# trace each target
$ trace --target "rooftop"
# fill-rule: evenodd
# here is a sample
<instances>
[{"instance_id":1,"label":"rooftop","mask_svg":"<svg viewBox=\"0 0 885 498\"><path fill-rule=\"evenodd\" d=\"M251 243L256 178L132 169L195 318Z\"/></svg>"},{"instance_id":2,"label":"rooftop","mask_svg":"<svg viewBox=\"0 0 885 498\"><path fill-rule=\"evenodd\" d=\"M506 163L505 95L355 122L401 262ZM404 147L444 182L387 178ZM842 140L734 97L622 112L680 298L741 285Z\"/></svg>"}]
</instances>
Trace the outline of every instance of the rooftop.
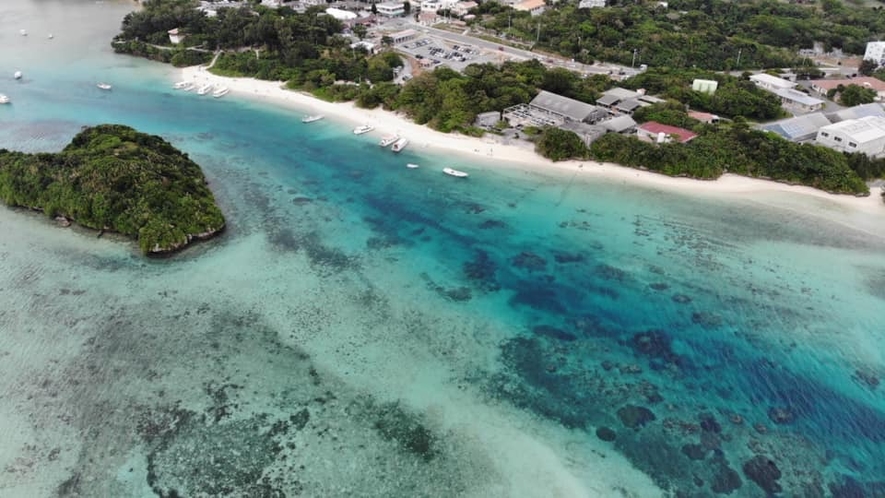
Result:
<instances>
[{"instance_id":1,"label":"rooftop","mask_svg":"<svg viewBox=\"0 0 885 498\"><path fill-rule=\"evenodd\" d=\"M574 121L582 121L599 111L596 106L556 94L542 90L530 103L531 106L536 107L558 114L565 116Z\"/></svg>"},{"instance_id":2,"label":"rooftop","mask_svg":"<svg viewBox=\"0 0 885 498\"><path fill-rule=\"evenodd\" d=\"M837 88L840 85L847 86L852 84L873 89L879 92L885 91L885 82L873 77L862 76L860 77L845 79L831 79L812 80L811 84L825 91Z\"/></svg>"},{"instance_id":3,"label":"rooftop","mask_svg":"<svg viewBox=\"0 0 885 498\"><path fill-rule=\"evenodd\" d=\"M751 80L764 85L777 88L790 88L795 87L796 83L774 76L764 73L760 73L758 74L754 74L749 77Z\"/></svg>"},{"instance_id":4,"label":"rooftop","mask_svg":"<svg viewBox=\"0 0 885 498\"><path fill-rule=\"evenodd\" d=\"M774 132L789 140L799 140L813 138L819 129L831 124L825 115L820 112L816 112L767 124L762 127L763 130Z\"/></svg>"},{"instance_id":5,"label":"rooftop","mask_svg":"<svg viewBox=\"0 0 885 498\"><path fill-rule=\"evenodd\" d=\"M513 6L514 9L519 10L532 10L541 7L545 6L546 4L545 0L525 0Z\"/></svg>"},{"instance_id":6,"label":"rooftop","mask_svg":"<svg viewBox=\"0 0 885 498\"><path fill-rule=\"evenodd\" d=\"M885 138L885 118L877 116L868 116L861 118L852 120L848 120L822 127L820 131L827 131L831 133L842 133L850 140L859 143L866 143L878 139Z\"/></svg>"},{"instance_id":7,"label":"rooftop","mask_svg":"<svg viewBox=\"0 0 885 498\"><path fill-rule=\"evenodd\" d=\"M655 134L663 133L667 135L673 135L677 137L679 142L684 143L689 141L696 137L698 134L685 129L673 126L667 125L652 121L639 125L639 129L640 129L648 133Z\"/></svg>"},{"instance_id":8,"label":"rooftop","mask_svg":"<svg viewBox=\"0 0 885 498\"><path fill-rule=\"evenodd\" d=\"M635 91L622 88L618 87L614 87L602 93L603 97L609 96L613 96L618 98L618 100L622 100L640 97L640 93Z\"/></svg>"},{"instance_id":9,"label":"rooftop","mask_svg":"<svg viewBox=\"0 0 885 498\"><path fill-rule=\"evenodd\" d=\"M827 115L827 118L834 123L846 120L859 118L869 116L878 116L885 117L885 110L880 103L870 103L856 106L841 110Z\"/></svg>"},{"instance_id":10,"label":"rooftop","mask_svg":"<svg viewBox=\"0 0 885 498\"><path fill-rule=\"evenodd\" d=\"M777 88L772 90L773 93L787 100L798 103L802 105L809 106L821 105L824 104L823 100L812 97L798 90L790 89Z\"/></svg>"},{"instance_id":11,"label":"rooftop","mask_svg":"<svg viewBox=\"0 0 885 498\"><path fill-rule=\"evenodd\" d=\"M637 123L631 116L625 115L620 116L608 120L600 122L599 125L610 131L618 133L634 128Z\"/></svg>"}]
</instances>

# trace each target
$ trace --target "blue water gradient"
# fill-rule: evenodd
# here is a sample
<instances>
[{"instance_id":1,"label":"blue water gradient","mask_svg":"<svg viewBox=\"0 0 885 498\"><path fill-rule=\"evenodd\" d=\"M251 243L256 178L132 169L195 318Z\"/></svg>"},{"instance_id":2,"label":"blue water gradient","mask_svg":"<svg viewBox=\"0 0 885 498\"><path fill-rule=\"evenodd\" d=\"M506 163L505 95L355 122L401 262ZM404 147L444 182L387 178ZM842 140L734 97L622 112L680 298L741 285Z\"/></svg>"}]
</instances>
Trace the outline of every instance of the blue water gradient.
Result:
<instances>
[{"instance_id":1,"label":"blue water gradient","mask_svg":"<svg viewBox=\"0 0 885 498\"><path fill-rule=\"evenodd\" d=\"M188 274L207 261L222 265L256 234L267 240L267 267L285 258L306 257L316 275L333 280L348 274L354 287L371 286L369 266L385 264L400 282L379 292L425 313L450 305L510 332L484 354L496 357L495 366L474 370L465 380L485 395L607 443L662 487L683 496L766 496L885 496L885 388L878 384L885 371L880 310L885 296L885 240L812 215L776 209L750 200L693 198L589 177L582 169L541 173L469 157L441 157L414 147L398 156L378 148L375 135L353 137L347 124L326 120L303 126L299 113L237 98L209 99L171 90L171 68L111 54L102 32L67 44L63 25L52 25L57 37L49 42L32 27L26 40L7 28L0 36L0 45L17 47L0 55L0 75L24 69L24 82L1 79L0 92L11 96L14 105L0 109L0 147L30 151L57 151L83 126L112 121L165 137L201 164L230 222L223 238L197 247L173 260L144 262L125 253L101 259L82 250L58 257L100 273L133 272L149 283L167 271ZM296 283L266 283L297 309ZM126 5L82 3L82 11L121 13ZM443 165L471 171L470 180L458 181L440 174ZM772 462L778 472L754 473L753 456ZM17 8L0 11L11 19L32 5L22 0ZM96 81L111 81L113 92L97 90ZM215 289L226 296L232 289L221 280ZM372 314L376 301L366 300L364 312ZM406 162L421 163L419 170L405 169ZM42 11L62 9L49 2ZM445 322L434 333L447 334Z\"/></svg>"}]
</instances>

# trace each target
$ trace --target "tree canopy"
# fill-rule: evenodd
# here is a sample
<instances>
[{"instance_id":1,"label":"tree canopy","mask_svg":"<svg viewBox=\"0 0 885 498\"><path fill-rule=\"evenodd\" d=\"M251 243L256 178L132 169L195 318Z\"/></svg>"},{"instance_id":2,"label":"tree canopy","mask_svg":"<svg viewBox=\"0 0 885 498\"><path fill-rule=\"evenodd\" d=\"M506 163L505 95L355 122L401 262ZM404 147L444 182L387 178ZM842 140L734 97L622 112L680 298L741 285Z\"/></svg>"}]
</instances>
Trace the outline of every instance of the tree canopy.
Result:
<instances>
[{"instance_id":1,"label":"tree canopy","mask_svg":"<svg viewBox=\"0 0 885 498\"><path fill-rule=\"evenodd\" d=\"M113 231L136 238L144 254L164 253L179 249L195 239L208 238L223 229L225 222L199 166L160 137L144 134L123 125L101 125L83 130L59 153L28 154L0 149L0 200L9 205L41 210L49 217L63 216L89 228Z\"/></svg>"},{"instance_id":2,"label":"tree canopy","mask_svg":"<svg viewBox=\"0 0 885 498\"><path fill-rule=\"evenodd\" d=\"M840 49L849 54L864 54L866 41L878 39L885 30L885 12L881 8L849 7L836 0L824 0L819 3L803 4L773 0L671 0L665 8L654 2L612 0L607 8L579 9L576 2L549 9L539 16L507 9L486 9L490 15L477 17L475 23L510 40L519 41L587 63L599 60L629 65L644 63L652 67L662 66L726 70L799 66L796 50L813 47L814 42L822 43L825 50Z\"/></svg>"}]
</instances>

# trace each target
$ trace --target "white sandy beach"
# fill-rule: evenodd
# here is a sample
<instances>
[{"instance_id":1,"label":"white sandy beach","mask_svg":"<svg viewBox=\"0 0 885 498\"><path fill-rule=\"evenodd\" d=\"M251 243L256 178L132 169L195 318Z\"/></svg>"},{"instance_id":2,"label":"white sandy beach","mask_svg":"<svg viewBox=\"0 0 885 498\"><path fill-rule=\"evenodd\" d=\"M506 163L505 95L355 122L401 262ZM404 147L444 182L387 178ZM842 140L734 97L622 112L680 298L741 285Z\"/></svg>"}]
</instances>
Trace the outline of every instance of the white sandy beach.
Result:
<instances>
[{"instance_id":1,"label":"white sandy beach","mask_svg":"<svg viewBox=\"0 0 885 498\"><path fill-rule=\"evenodd\" d=\"M810 187L798 186L728 174L714 181L677 178L609 163L589 161L570 161L554 162L537 155L529 145L504 144L496 135L479 138L439 132L413 122L402 115L380 109L361 109L353 103L329 103L305 93L284 89L283 83L244 78L231 78L214 75L198 66L181 69L180 80L194 81L199 84L206 82L230 87L230 96L242 96L288 106L310 114L322 114L330 118L355 124L371 124L379 136L394 133L409 138L411 149L443 150L466 156L480 156L500 164L520 165L539 170L554 168L573 173L578 170L583 175L698 196L734 196L779 208L802 210L803 214L818 214L831 220L861 228L879 236L885 237L885 230L872 232L875 227L852 218L854 214L885 215L885 205L876 187L868 197L830 194ZM832 210L810 213L800 200L811 196L823 201L817 205L831 205Z\"/></svg>"}]
</instances>

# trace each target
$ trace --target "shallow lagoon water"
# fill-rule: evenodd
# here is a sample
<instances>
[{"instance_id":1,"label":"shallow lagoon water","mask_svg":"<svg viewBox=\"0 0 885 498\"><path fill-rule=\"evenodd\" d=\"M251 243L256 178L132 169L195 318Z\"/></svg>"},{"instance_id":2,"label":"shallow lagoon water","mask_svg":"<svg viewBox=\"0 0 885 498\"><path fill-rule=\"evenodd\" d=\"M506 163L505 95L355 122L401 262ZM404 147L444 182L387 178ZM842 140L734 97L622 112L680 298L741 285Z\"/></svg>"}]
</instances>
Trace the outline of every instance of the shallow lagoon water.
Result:
<instances>
[{"instance_id":1,"label":"shallow lagoon water","mask_svg":"<svg viewBox=\"0 0 885 498\"><path fill-rule=\"evenodd\" d=\"M207 99L171 90L171 68L112 54L107 43L131 3L12 1L0 7L3 25L0 75L23 69L25 81L0 80L14 104L0 110L0 147L32 151L61 149L82 126L114 121L165 137L201 164L230 223L225 235L167 260L144 260L132 243L76 229L61 229L36 213L0 209L0 373L0 423L12 437L0 450L0 489L17 496L153 496L157 495L304 496L664 496L667 489L681 496L885 496L885 413L881 313L885 275L884 238L836 222L838 207L815 199L796 199L794 209L775 208L760 200L694 198L561 172L540 173L468 158L440 157L415 147L400 157L378 149L375 135L353 137L347 125L327 120L303 126L299 113L233 98ZM472 172L469 181L455 181L438 171L449 163ZM114 84L112 93L95 88L97 80Z\"/></svg>"}]
</instances>

